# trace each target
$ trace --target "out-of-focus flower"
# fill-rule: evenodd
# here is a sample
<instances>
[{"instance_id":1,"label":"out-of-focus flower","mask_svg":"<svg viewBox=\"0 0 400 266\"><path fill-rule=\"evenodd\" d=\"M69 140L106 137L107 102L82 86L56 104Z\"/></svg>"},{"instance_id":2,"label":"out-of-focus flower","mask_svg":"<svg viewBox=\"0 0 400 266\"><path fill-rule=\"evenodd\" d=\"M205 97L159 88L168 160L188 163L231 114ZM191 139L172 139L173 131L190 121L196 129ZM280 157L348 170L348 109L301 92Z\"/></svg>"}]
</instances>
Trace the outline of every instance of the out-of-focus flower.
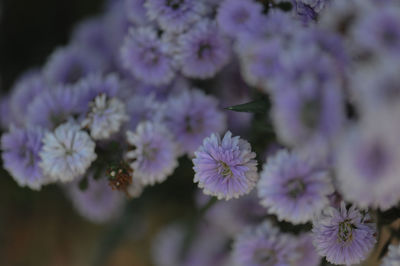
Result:
<instances>
[{"instance_id":1,"label":"out-of-focus flower","mask_svg":"<svg viewBox=\"0 0 400 266\"><path fill-rule=\"evenodd\" d=\"M376 110L373 112L367 112L359 124L349 130L343 137L338 146L338 151L336 169L338 185L339 190L345 199L363 208L371 207L378 208L385 210L397 204L400 199L400 195L398 192L400 188L399 176L400 166L399 141L397 132L399 132L398 111L391 109L387 110Z\"/></svg>"},{"instance_id":2,"label":"out-of-focus flower","mask_svg":"<svg viewBox=\"0 0 400 266\"><path fill-rule=\"evenodd\" d=\"M178 37L178 43L176 59L180 66L184 76L192 78L206 79L212 77L227 64L230 58L231 50L230 44L226 38L221 35L215 22L212 22L207 20L203 20L195 25L193 28Z\"/></svg>"},{"instance_id":3,"label":"out-of-focus flower","mask_svg":"<svg viewBox=\"0 0 400 266\"><path fill-rule=\"evenodd\" d=\"M127 14L128 19L137 25L142 25L149 24L150 20L146 13L147 11L144 4L145 4L146 0L124 0L125 6L126 16Z\"/></svg>"},{"instance_id":4,"label":"out-of-focus flower","mask_svg":"<svg viewBox=\"0 0 400 266\"><path fill-rule=\"evenodd\" d=\"M258 266L262 265L277 266L290 265L289 261L293 261L298 256L294 251L292 242L288 235L280 234L279 230L273 226L267 221L255 227L249 227L236 237L233 248L233 258L236 266Z\"/></svg>"},{"instance_id":5,"label":"out-of-focus flower","mask_svg":"<svg viewBox=\"0 0 400 266\"><path fill-rule=\"evenodd\" d=\"M320 265L321 259L321 258L318 254L312 242L312 235L309 233L303 233L295 237L293 237L293 241L295 242L294 252L296 252L298 256L292 260L290 265L299 266L316 266Z\"/></svg>"},{"instance_id":6,"label":"out-of-focus flower","mask_svg":"<svg viewBox=\"0 0 400 266\"><path fill-rule=\"evenodd\" d=\"M2 160L3 158L4 167L12 176L17 183L21 186L26 186L35 190L40 190L41 186L46 184L50 181L43 173L39 166L40 156L39 158L39 153L42 147L42 143L41 143L44 133L42 129L37 127L19 128L12 127L9 132L2 135L1 140Z\"/></svg>"},{"instance_id":7,"label":"out-of-focus flower","mask_svg":"<svg viewBox=\"0 0 400 266\"><path fill-rule=\"evenodd\" d=\"M172 136L165 126L161 124L157 124L150 122L142 122L137 127L135 132L127 131L127 142L135 148L126 154L127 159L131 161L130 165L133 170L133 179L139 179L143 185L152 185L163 182L168 176L172 174L178 164L177 159L177 148L176 144L173 140Z\"/></svg>"},{"instance_id":8,"label":"out-of-focus flower","mask_svg":"<svg viewBox=\"0 0 400 266\"><path fill-rule=\"evenodd\" d=\"M252 31L259 26L262 14L262 5L256 2L251 0L247 1L237 0L224 0L221 4L218 10L217 18L217 22L220 29L226 34L231 37L236 37L244 32Z\"/></svg>"},{"instance_id":9,"label":"out-of-focus flower","mask_svg":"<svg viewBox=\"0 0 400 266\"><path fill-rule=\"evenodd\" d=\"M95 153L95 144L87 133L81 130L79 126L73 122L67 122L56 128L54 132L47 132L43 139L43 147L39 154L41 159L40 165L45 175L49 176L54 181L69 182L84 174L91 164L97 157Z\"/></svg>"},{"instance_id":10,"label":"out-of-focus flower","mask_svg":"<svg viewBox=\"0 0 400 266\"><path fill-rule=\"evenodd\" d=\"M105 62L100 59L94 52L79 45L73 45L69 46L56 49L50 56L44 68L44 79L52 85L70 85L74 84L82 78L89 74L103 71L105 67Z\"/></svg>"},{"instance_id":11,"label":"out-of-focus flower","mask_svg":"<svg viewBox=\"0 0 400 266\"><path fill-rule=\"evenodd\" d=\"M128 116L127 116L124 103L116 98L107 98L106 94L101 94L95 98L93 102L90 104L91 108L86 118L82 121L81 126L89 128L91 137L96 140L105 139L109 138L113 134L118 132L121 126L124 122L128 120Z\"/></svg>"},{"instance_id":12,"label":"out-of-focus flower","mask_svg":"<svg viewBox=\"0 0 400 266\"><path fill-rule=\"evenodd\" d=\"M383 258L381 266L395 266L400 264L400 245L389 245L388 252L388 254Z\"/></svg>"},{"instance_id":13,"label":"out-of-focus flower","mask_svg":"<svg viewBox=\"0 0 400 266\"><path fill-rule=\"evenodd\" d=\"M195 22L199 20L205 11L204 3L202 1L192 0L148 0L144 3L147 10L147 14L150 19L156 20L161 28L166 31L181 32L187 29Z\"/></svg>"},{"instance_id":14,"label":"out-of-focus flower","mask_svg":"<svg viewBox=\"0 0 400 266\"><path fill-rule=\"evenodd\" d=\"M328 195L334 192L329 173L325 170L317 169L318 165L313 165L312 160L302 157L294 152L290 153L284 150L277 153L273 158L269 158L263 168L257 188L260 199L263 206L267 207L269 212L277 215L279 220L283 220L297 224L307 222L312 220L314 216L319 214L325 206L329 205Z\"/></svg>"},{"instance_id":15,"label":"out-of-focus flower","mask_svg":"<svg viewBox=\"0 0 400 266\"><path fill-rule=\"evenodd\" d=\"M237 136L235 137L228 131L222 139L218 134L213 134L209 137L203 140L203 144L195 153L195 158L193 159L195 175L194 180L205 194L215 196L219 199L224 199L228 200L233 198L237 198L250 192L254 187L258 179L257 166L257 162L255 159L256 154L252 152L250 144L246 141Z\"/></svg>"},{"instance_id":16,"label":"out-of-focus flower","mask_svg":"<svg viewBox=\"0 0 400 266\"><path fill-rule=\"evenodd\" d=\"M73 205L80 215L81 215L90 221L96 223L105 223L117 217L122 212L122 208L124 205L124 195L118 191L113 191L109 185L106 177L101 177L97 180L94 179L92 174L90 173L86 175L87 181L87 188L84 190L80 190L79 183L83 178L79 178L66 186L66 191Z\"/></svg>"},{"instance_id":17,"label":"out-of-focus flower","mask_svg":"<svg viewBox=\"0 0 400 266\"><path fill-rule=\"evenodd\" d=\"M339 210L332 207L327 208L323 212L313 223L313 243L318 252L321 256L325 256L327 261L336 264L340 264L351 265L359 263L366 258L376 241L375 235L376 231L375 224L372 223L368 214L360 211L353 206L348 210L343 201Z\"/></svg>"},{"instance_id":18,"label":"out-of-focus flower","mask_svg":"<svg viewBox=\"0 0 400 266\"><path fill-rule=\"evenodd\" d=\"M135 29L131 29L124 41L120 52L121 60L124 67L134 75L134 77L146 83L154 85L162 85L170 83L175 75L173 67L173 63L170 49L167 44L160 39L157 35L157 32L153 29L149 27L143 27Z\"/></svg>"},{"instance_id":19,"label":"out-of-focus flower","mask_svg":"<svg viewBox=\"0 0 400 266\"><path fill-rule=\"evenodd\" d=\"M188 153L189 155L193 155L194 151L200 146L204 138L209 136L212 132L221 132L225 130L226 124L225 117L222 112L217 109L218 102L214 97L205 95L202 91L195 89L190 90L186 90L180 94L172 96L167 103L165 109L165 123L174 136L180 146L181 152Z\"/></svg>"},{"instance_id":20,"label":"out-of-focus flower","mask_svg":"<svg viewBox=\"0 0 400 266\"><path fill-rule=\"evenodd\" d=\"M77 92L71 88L60 85L56 88L51 90L46 90L37 95L29 105L27 112L26 122L28 125L39 126L52 130L61 124L65 122L71 117L75 115L79 115L83 107L79 105Z\"/></svg>"}]
</instances>

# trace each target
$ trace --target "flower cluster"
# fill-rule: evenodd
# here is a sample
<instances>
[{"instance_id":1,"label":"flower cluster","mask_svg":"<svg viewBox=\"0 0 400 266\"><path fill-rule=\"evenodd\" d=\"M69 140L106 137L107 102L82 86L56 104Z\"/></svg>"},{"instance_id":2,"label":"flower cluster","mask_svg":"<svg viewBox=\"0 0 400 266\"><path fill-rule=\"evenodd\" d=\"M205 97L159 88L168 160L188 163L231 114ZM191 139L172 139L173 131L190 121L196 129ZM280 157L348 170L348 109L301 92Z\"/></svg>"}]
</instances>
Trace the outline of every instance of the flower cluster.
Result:
<instances>
[{"instance_id":1,"label":"flower cluster","mask_svg":"<svg viewBox=\"0 0 400 266\"><path fill-rule=\"evenodd\" d=\"M198 185L197 206L208 211L193 229L189 238L185 226L177 222L160 231L153 248L154 264L159 265L286 265L318 266L323 256L329 263L350 265L362 262L372 252L383 225L376 223L387 211L398 214L400 199L400 77L400 4L394 0L155 0L114 0L108 4L102 15L84 21L77 26L68 45L55 49L41 69L30 70L19 78L9 94L0 100L1 125L5 132L1 138L3 166L19 185L38 190L50 183L61 184L80 214L95 222L104 222L118 216L124 204L122 191L130 197L139 197L144 189L167 181L186 157L194 164L185 177ZM399 249L392 242L383 265L399 265ZM122 174L109 165L122 161ZM210 207L205 201L213 198L219 202ZM266 152L271 146L280 147L276 152ZM239 114L229 110L252 113ZM397 233L389 239L400 238Z\"/></svg>"}]
</instances>

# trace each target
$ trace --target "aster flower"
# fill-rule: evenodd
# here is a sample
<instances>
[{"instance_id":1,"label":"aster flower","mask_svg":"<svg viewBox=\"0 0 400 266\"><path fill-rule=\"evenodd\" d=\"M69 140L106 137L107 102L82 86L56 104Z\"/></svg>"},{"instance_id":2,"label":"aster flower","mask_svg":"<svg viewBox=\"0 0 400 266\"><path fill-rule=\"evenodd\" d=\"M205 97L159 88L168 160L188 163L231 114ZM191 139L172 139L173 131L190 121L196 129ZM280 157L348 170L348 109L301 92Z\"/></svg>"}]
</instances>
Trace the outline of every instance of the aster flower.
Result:
<instances>
[{"instance_id":1,"label":"aster flower","mask_svg":"<svg viewBox=\"0 0 400 266\"><path fill-rule=\"evenodd\" d=\"M42 92L48 89L48 85L44 82L43 77L39 71L33 70L22 76L15 84L11 90L12 93L10 99L10 107L12 114L13 119L13 123L22 126L26 124L26 119L28 108L34 98Z\"/></svg>"},{"instance_id":2,"label":"aster flower","mask_svg":"<svg viewBox=\"0 0 400 266\"><path fill-rule=\"evenodd\" d=\"M395 266L400 264L400 245L389 245L388 252L388 254L383 258L381 266Z\"/></svg>"},{"instance_id":3,"label":"aster flower","mask_svg":"<svg viewBox=\"0 0 400 266\"><path fill-rule=\"evenodd\" d=\"M299 255L292 262L291 260L291 265L306 266L316 266L320 265L321 261L321 259L313 245L312 241L312 237L311 233L304 233L294 238L295 244L295 252Z\"/></svg>"},{"instance_id":4,"label":"aster flower","mask_svg":"<svg viewBox=\"0 0 400 266\"><path fill-rule=\"evenodd\" d=\"M341 80L331 59L318 52L311 50L304 49L296 51L291 60L285 62L286 75L282 76L275 82L280 89L273 94L273 101L272 117L279 139L286 144L291 145L297 145L300 143L309 142L318 137L323 137L330 140L338 134L342 128L345 120L343 97L341 89Z\"/></svg>"},{"instance_id":5,"label":"aster flower","mask_svg":"<svg viewBox=\"0 0 400 266\"><path fill-rule=\"evenodd\" d=\"M104 223L109 221L116 217L122 212L122 208L124 205L124 198L123 194L112 190L108 183L107 178L102 177L97 180L94 179L91 173L87 175L87 187L84 191L79 188L79 183L83 178L79 178L66 186L66 191L73 205L79 214L94 223Z\"/></svg>"},{"instance_id":6,"label":"aster flower","mask_svg":"<svg viewBox=\"0 0 400 266\"><path fill-rule=\"evenodd\" d=\"M74 84L82 78L91 73L103 71L105 67L105 63L94 53L90 50L78 45L73 45L65 47L59 48L52 53L43 69L45 80L54 85L70 85Z\"/></svg>"},{"instance_id":7,"label":"aster flower","mask_svg":"<svg viewBox=\"0 0 400 266\"><path fill-rule=\"evenodd\" d=\"M146 0L124 0L125 6L126 14L129 20L137 25L142 25L149 24L150 20L146 13L147 11L144 4L145 4Z\"/></svg>"},{"instance_id":8,"label":"aster flower","mask_svg":"<svg viewBox=\"0 0 400 266\"><path fill-rule=\"evenodd\" d=\"M343 201L339 210L332 207L327 208L323 212L313 223L313 227L312 231L313 235L313 243L318 252L321 256L325 256L327 261L334 264L341 264L350 265L359 263L366 258L376 242L375 236L376 232L375 224L372 223L368 214L361 213L358 209L353 206L349 209L347 209Z\"/></svg>"},{"instance_id":9,"label":"aster flower","mask_svg":"<svg viewBox=\"0 0 400 266\"><path fill-rule=\"evenodd\" d=\"M128 116L127 116L124 103L116 98L107 98L106 94L98 95L90 105L91 109L86 118L82 121L81 126L89 128L91 137L96 140L105 139L109 138L113 134L119 131L120 128L123 123L128 120Z\"/></svg>"},{"instance_id":10,"label":"aster flower","mask_svg":"<svg viewBox=\"0 0 400 266\"><path fill-rule=\"evenodd\" d=\"M154 94L148 95L135 95L131 97L126 101L127 112L129 116L129 120L126 125L129 130L135 130L137 126L140 122L149 121L156 123L160 123L163 119L164 115L164 108L163 104L155 99Z\"/></svg>"},{"instance_id":11,"label":"aster flower","mask_svg":"<svg viewBox=\"0 0 400 266\"><path fill-rule=\"evenodd\" d=\"M174 72L172 60L168 45L161 40L154 29L147 27L141 27L143 28L131 29L124 41L120 52L121 60L123 66L134 75L134 77L146 83L154 85L159 85L168 84L173 78L175 74Z\"/></svg>"},{"instance_id":12,"label":"aster flower","mask_svg":"<svg viewBox=\"0 0 400 266\"><path fill-rule=\"evenodd\" d=\"M376 110L373 112L368 112L358 125L349 129L348 134L344 135L338 145L336 169L339 192L343 195L344 199L349 201L363 208L371 207L386 210L397 204L400 199L400 195L398 192L400 188L399 176L400 166L399 142L397 132L399 132L398 111L391 109L387 110Z\"/></svg>"},{"instance_id":13,"label":"aster flower","mask_svg":"<svg viewBox=\"0 0 400 266\"><path fill-rule=\"evenodd\" d=\"M19 186L26 186L35 190L40 190L41 186L46 184L50 181L43 173L39 166L40 159L39 157L39 153L42 147L41 141L44 134L43 130L37 127L19 128L12 127L10 132L3 134L1 138L2 160L3 158L4 167L12 176Z\"/></svg>"},{"instance_id":14,"label":"aster flower","mask_svg":"<svg viewBox=\"0 0 400 266\"><path fill-rule=\"evenodd\" d=\"M53 129L65 122L72 116L79 114L82 106L79 105L77 92L71 88L60 85L52 90L46 90L37 95L29 105L27 112L26 122L30 125L39 126L49 129Z\"/></svg>"},{"instance_id":15,"label":"aster flower","mask_svg":"<svg viewBox=\"0 0 400 266\"><path fill-rule=\"evenodd\" d=\"M214 97L205 95L202 91L195 89L191 90L186 90L178 95L170 97L170 98L165 109L169 111L165 113L165 123L174 136L180 147L181 151L190 155L193 155L194 151L200 146L204 138L215 132L222 132L225 128L226 124L224 115L217 108L217 102Z\"/></svg>"},{"instance_id":16,"label":"aster flower","mask_svg":"<svg viewBox=\"0 0 400 266\"><path fill-rule=\"evenodd\" d=\"M147 10L147 14L150 19L156 20L161 28L166 31L181 32L188 28L189 26L200 19L202 14L204 14L205 10L204 4L200 1L192 0L148 0L144 3Z\"/></svg>"},{"instance_id":17,"label":"aster flower","mask_svg":"<svg viewBox=\"0 0 400 266\"><path fill-rule=\"evenodd\" d=\"M163 182L169 175L171 175L178 164L177 159L177 147L168 130L161 124L157 124L149 122L142 122L137 127L135 132L127 131L127 142L135 148L126 154L126 158L131 161L130 165L133 170L133 179L139 179L143 185L152 185Z\"/></svg>"},{"instance_id":18,"label":"aster flower","mask_svg":"<svg viewBox=\"0 0 400 266\"><path fill-rule=\"evenodd\" d=\"M226 0L221 3L218 10L217 22L220 29L226 34L231 37L236 37L244 32L252 31L256 27L259 25L262 14L262 6L258 3L252 1L232 0Z\"/></svg>"},{"instance_id":19,"label":"aster flower","mask_svg":"<svg viewBox=\"0 0 400 266\"><path fill-rule=\"evenodd\" d=\"M236 237L233 246L233 259L237 266L259 266L263 265L276 266L290 265L288 261L296 259L297 255L293 250L293 246L290 238L286 235L279 233L278 229L272 226L270 222L267 221L256 227L249 227Z\"/></svg>"},{"instance_id":20,"label":"aster flower","mask_svg":"<svg viewBox=\"0 0 400 266\"><path fill-rule=\"evenodd\" d=\"M85 131L80 130L80 127L72 122L68 122L57 127L54 132L47 132L43 139L43 147L39 154L41 161L39 164L45 174L49 176L54 181L69 182L84 174L91 164L96 159L95 148L95 144L90 137Z\"/></svg>"},{"instance_id":21,"label":"aster flower","mask_svg":"<svg viewBox=\"0 0 400 266\"><path fill-rule=\"evenodd\" d=\"M258 195L261 200L261 204L267 208L270 213L277 215L279 220L284 220L295 224L308 222L326 206L329 204L328 195L334 192L333 187L330 181L330 176L326 170L318 170L316 166L307 158L301 158L297 153L289 153L285 150L282 150L273 157L268 159L260 176L260 180L257 186L258 190Z\"/></svg>"},{"instance_id":22,"label":"aster flower","mask_svg":"<svg viewBox=\"0 0 400 266\"><path fill-rule=\"evenodd\" d=\"M106 97L113 98L117 95L121 86L120 81L115 74L102 75L98 73L94 73L89 75L78 82L73 88L75 94L77 95L79 108L85 113L89 111L90 107L90 102L94 101L94 99L102 94L104 94Z\"/></svg>"},{"instance_id":23,"label":"aster flower","mask_svg":"<svg viewBox=\"0 0 400 266\"><path fill-rule=\"evenodd\" d=\"M179 36L178 41L178 46L176 58L181 67L181 71L185 77L205 79L212 77L227 64L230 58L230 45L227 39L220 34L216 23L207 20L203 20L195 25L195 26L185 33Z\"/></svg>"},{"instance_id":24,"label":"aster flower","mask_svg":"<svg viewBox=\"0 0 400 266\"><path fill-rule=\"evenodd\" d=\"M234 138L229 130L222 139L218 134L213 134L209 137L203 140L203 144L195 153L195 158L193 159L195 175L194 180L205 194L215 196L219 199L224 199L228 200L234 198L247 194L254 188L258 179L256 155L254 152L251 152L251 147L249 143L237 136Z\"/></svg>"}]
</instances>

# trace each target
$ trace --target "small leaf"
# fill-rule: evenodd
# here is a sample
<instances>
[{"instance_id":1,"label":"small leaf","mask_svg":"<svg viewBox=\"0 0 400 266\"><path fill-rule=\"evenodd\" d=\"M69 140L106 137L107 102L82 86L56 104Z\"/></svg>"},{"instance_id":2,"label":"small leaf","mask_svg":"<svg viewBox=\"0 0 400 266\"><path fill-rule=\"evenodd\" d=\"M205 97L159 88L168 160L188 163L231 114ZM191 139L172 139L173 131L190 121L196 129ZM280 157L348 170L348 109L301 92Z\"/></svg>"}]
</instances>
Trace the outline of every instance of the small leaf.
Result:
<instances>
[{"instance_id":1,"label":"small leaf","mask_svg":"<svg viewBox=\"0 0 400 266\"><path fill-rule=\"evenodd\" d=\"M264 114L268 112L269 106L269 102L266 100L257 100L250 102L225 108L225 109L238 112L244 112L257 113Z\"/></svg>"},{"instance_id":2,"label":"small leaf","mask_svg":"<svg viewBox=\"0 0 400 266\"><path fill-rule=\"evenodd\" d=\"M88 182L87 177L85 177L79 182L78 186L79 184L79 188L82 192L83 191L87 190L88 186Z\"/></svg>"}]
</instances>

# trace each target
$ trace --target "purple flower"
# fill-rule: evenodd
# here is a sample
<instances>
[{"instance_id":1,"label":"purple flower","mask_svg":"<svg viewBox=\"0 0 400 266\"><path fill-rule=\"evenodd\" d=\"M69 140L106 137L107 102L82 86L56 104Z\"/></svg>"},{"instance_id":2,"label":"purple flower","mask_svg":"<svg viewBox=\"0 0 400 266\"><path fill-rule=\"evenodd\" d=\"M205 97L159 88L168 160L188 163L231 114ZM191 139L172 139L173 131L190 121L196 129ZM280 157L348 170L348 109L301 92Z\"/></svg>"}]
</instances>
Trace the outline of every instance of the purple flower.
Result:
<instances>
[{"instance_id":1,"label":"purple flower","mask_svg":"<svg viewBox=\"0 0 400 266\"><path fill-rule=\"evenodd\" d=\"M249 143L237 136L234 138L229 130L224 136L222 141L220 135L214 134L204 140L203 143L195 153L195 158L193 159L195 175L194 182L198 184L199 188L203 189L204 194L215 196L219 199L224 199L228 200L234 198L247 194L254 188L258 179L256 155L254 152L251 152L251 147Z\"/></svg>"},{"instance_id":2,"label":"purple flower","mask_svg":"<svg viewBox=\"0 0 400 266\"><path fill-rule=\"evenodd\" d=\"M312 237L311 233L304 233L294 238L295 244L295 251L298 255L299 256L292 261L292 265L305 266L316 266L320 265L321 259L313 245L312 241Z\"/></svg>"},{"instance_id":3,"label":"purple flower","mask_svg":"<svg viewBox=\"0 0 400 266\"><path fill-rule=\"evenodd\" d=\"M233 259L236 266L260 266L264 265L275 266L283 266L290 265L290 261L294 260L296 254L293 250L293 242L289 236L284 234L280 234L279 230L272 226L270 222L267 221L256 227L249 227L236 237L233 247Z\"/></svg>"},{"instance_id":4,"label":"purple flower","mask_svg":"<svg viewBox=\"0 0 400 266\"><path fill-rule=\"evenodd\" d=\"M200 19L202 14L204 14L205 10L204 4L200 1L194 0L148 0L145 2L145 6L147 9L147 13L150 19L156 20L161 28L166 31L181 32L187 29L192 24Z\"/></svg>"},{"instance_id":5,"label":"purple flower","mask_svg":"<svg viewBox=\"0 0 400 266\"><path fill-rule=\"evenodd\" d=\"M48 184L50 180L46 178L39 166L40 156L39 158L39 153L42 147L42 138L44 134L42 129L38 128L30 127L24 129L12 127L10 132L3 134L1 138L1 146L3 163L4 167L12 176L17 183L21 186L26 186L35 190L40 190L42 185Z\"/></svg>"},{"instance_id":6,"label":"purple flower","mask_svg":"<svg viewBox=\"0 0 400 266\"><path fill-rule=\"evenodd\" d=\"M328 195L334 192L327 170L320 170L307 158L302 158L299 154L293 153L289 153L285 150L279 152L273 157L268 159L260 176L260 180L257 186L258 190L258 195L261 200L261 204L267 208L270 213L277 215L279 220L284 220L296 224L311 221L313 217L321 212L323 208L329 204Z\"/></svg>"},{"instance_id":7,"label":"purple flower","mask_svg":"<svg viewBox=\"0 0 400 266\"><path fill-rule=\"evenodd\" d=\"M273 102L272 117L279 139L286 144L293 145L311 141L319 137L323 137L329 140L336 136L343 126L345 119L343 97L341 89L341 80L330 58L312 50L308 52L306 48L302 50L298 49L291 59L286 62L285 75L280 75L280 80L276 82L281 89L273 94Z\"/></svg>"},{"instance_id":8,"label":"purple flower","mask_svg":"<svg viewBox=\"0 0 400 266\"><path fill-rule=\"evenodd\" d=\"M141 28L131 29L124 41L120 53L122 65L134 75L134 77L146 83L154 85L164 85L170 83L175 75L173 67L173 64L168 45L160 39L152 28L146 27Z\"/></svg>"},{"instance_id":9,"label":"purple flower","mask_svg":"<svg viewBox=\"0 0 400 266\"><path fill-rule=\"evenodd\" d=\"M48 90L48 86L44 81L40 71L33 71L23 75L15 84L12 89L12 93L10 97L10 106L14 123L17 125L22 126L26 124L26 122L28 107L34 98L41 93L46 90Z\"/></svg>"},{"instance_id":10,"label":"purple flower","mask_svg":"<svg viewBox=\"0 0 400 266\"><path fill-rule=\"evenodd\" d=\"M109 185L106 177L102 177L96 181L91 173L86 176L88 185L87 189L83 190L79 189L79 182L83 179L80 178L71 183L66 186L66 191L73 205L79 214L94 223L105 223L115 218L122 212L122 208L124 204L124 196L117 191L113 191Z\"/></svg>"},{"instance_id":11,"label":"purple flower","mask_svg":"<svg viewBox=\"0 0 400 266\"><path fill-rule=\"evenodd\" d=\"M389 245L389 250L387 255L383 258L381 266L395 266L400 264L400 245L395 245L391 244L393 245Z\"/></svg>"},{"instance_id":12,"label":"purple flower","mask_svg":"<svg viewBox=\"0 0 400 266\"><path fill-rule=\"evenodd\" d=\"M69 85L74 84L82 78L88 75L88 74L103 71L105 67L105 62L101 60L98 56L89 49L76 45L72 45L65 47L59 48L51 54L44 68L44 76L47 82L53 85Z\"/></svg>"},{"instance_id":13,"label":"purple flower","mask_svg":"<svg viewBox=\"0 0 400 266\"><path fill-rule=\"evenodd\" d=\"M315 21L318 17L319 13L321 12L325 5L326 0L292 0L292 4L294 5L294 12L303 23L307 24L312 21Z\"/></svg>"},{"instance_id":14,"label":"purple flower","mask_svg":"<svg viewBox=\"0 0 400 266\"><path fill-rule=\"evenodd\" d=\"M178 49L176 58L181 67L181 71L183 75L192 78L206 79L212 77L228 63L230 56L231 47L227 39L221 35L216 24L216 23L207 20L203 20L195 25L194 27L178 37Z\"/></svg>"},{"instance_id":15,"label":"purple flower","mask_svg":"<svg viewBox=\"0 0 400 266\"><path fill-rule=\"evenodd\" d=\"M190 90L186 90L180 94L175 96L171 96L165 109L165 122L167 126L173 134L179 145L182 152L192 155L196 149L200 146L204 138L209 136L212 132L220 132L225 130L225 118L222 112L217 109L217 101L214 97L205 95L202 91L195 89Z\"/></svg>"},{"instance_id":16,"label":"purple flower","mask_svg":"<svg viewBox=\"0 0 400 266\"><path fill-rule=\"evenodd\" d=\"M318 252L321 256L325 256L327 261L336 264L343 264L348 265L357 264L366 258L376 242L375 236L376 232L375 224L372 223L368 214L363 214L353 206L349 209L347 209L343 201L339 210L332 207L327 208L313 223L313 227L312 231L313 235L313 243Z\"/></svg>"},{"instance_id":17,"label":"purple flower","mask_svg":"<svg viewBox=\"0 0 400 266\"><path fill-rule=\"evenodd\" d=\"M40 126L49 129L53 129L62 123L65 122L74 115L79 113L80 109L78 104L78 100L76 92L72 89L67 87L59 86L52 90L48 90L44 91L35 97L30 105L29 105L26 118L27 124Z\"/></svg>"},{"instance_id":18,"label":"purple flower","mask_svg":"<svg viewBox=\"0 0 400 266\"><path fill-rule=\"evenodd\" d=\"M154 123L159 123L163 120L164 114L164 107L162 103L156 100L153 94L145 96L146 95L135 95L131 97L126 103L127 111L129 118L129 120L126 125L128 129L134 131L140 122L150 121Z\"/></svg>"},{"instance_id":19,"label":"purple flower","mask_svg":"<svg viewBox=\"0 0 400 266\"><path fill-rule=\"evenodd\" d=\"M372 207L386 210L398 204L400 197L399 191L400 187L399 175L400 167L400 159L398 133L398 111L388 110L376 110L373 112L368 112L358 125L350 129L340 142L338 146L336 170L339 190L345 199L353 203L362 208Z\"/></svg>"},{"instance_id":20,"label":"purple flower","mask_svg":"<svg viewBox=\"0 0 400 266\"><path fill-rule=\"evenodd\" d=\"M168 176L172 174L178 164L177 159L177 149L176 144L173 140L171 135L167 129L161 124L157 124L149 122L142 122L137 127L135 132L127 131L127 142L135 148L126 154L126 158L131 162L130 165L133 170L133 179L139 179L143 185L152 185L163 182Z\"/></svg>"},{"instance_id":21,"label":"purple flower","mask_svg":"<svg viewBox=\"0 0 400 266\"><path fill-rule=\"evenodd\" d=\"M236 37L242 33L254 30L257 26L258 28L262 14L262 5L251 0L250 1L236 0L224 0L221 4L218 10L217 21L219 28L226 34L231 37Z\"/></svg>"},{"instance_id":22,"label":"purple flower","mask_svg":"<svg viewBox=\"0 0 400 266\"><path fill-rule=\"evenodd\" d=\"M136 24L137 25L142 25L149 24L150 20L146 13L147 11L144 4L145 4L146 0L124 0L126 13L129 20Z\"/></svg>"}]
</instances>

